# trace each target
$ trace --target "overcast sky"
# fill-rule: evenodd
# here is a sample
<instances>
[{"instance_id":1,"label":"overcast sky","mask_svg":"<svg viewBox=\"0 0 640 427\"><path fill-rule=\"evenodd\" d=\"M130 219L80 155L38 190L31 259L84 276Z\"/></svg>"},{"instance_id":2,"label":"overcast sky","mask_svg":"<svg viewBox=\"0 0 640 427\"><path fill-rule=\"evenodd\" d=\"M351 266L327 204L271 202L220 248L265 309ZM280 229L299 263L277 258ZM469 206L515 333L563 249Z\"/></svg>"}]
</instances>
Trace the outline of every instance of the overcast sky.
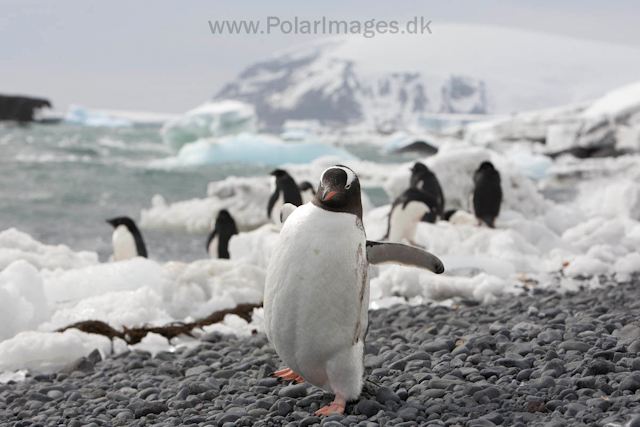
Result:
<instances>
[{"instance_id":1,"label":"overcast sky","mask_svg":"<svg viewBox=\"0 0 640 427\"><path fill-rule=\"evenodd\" d=\"M529 29L640 47L640 1L562 0L511 1L485 0L444 1L402 0L374 4L370 1L325 0L317 4L290 0L270 1L227 1L200 0L163 2L142 0L97 2L68 0L52 1L0 0L0 93L23 94L47 97L52 100L56 109L64 111L70 103L94 108L181 112L193 107L210 97L247 65L280 49L305 42L319 36L303 35L211 35L207 20L266 20L267 16L307 19L366 20L371 19L403 22L416 15L431 19L434 32L439 22L467 22Z\"/></svg>"}]
</instances>

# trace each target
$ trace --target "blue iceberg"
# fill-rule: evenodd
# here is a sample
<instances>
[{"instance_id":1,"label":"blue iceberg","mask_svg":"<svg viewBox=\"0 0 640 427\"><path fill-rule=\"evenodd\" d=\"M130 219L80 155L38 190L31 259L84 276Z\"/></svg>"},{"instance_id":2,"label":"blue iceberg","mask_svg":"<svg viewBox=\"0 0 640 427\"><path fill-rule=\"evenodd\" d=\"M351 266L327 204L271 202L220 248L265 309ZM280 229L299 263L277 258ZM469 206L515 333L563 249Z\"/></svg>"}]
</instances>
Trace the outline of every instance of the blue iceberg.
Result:
<instances>
[{"instance_id":1,"label":"blue iceberg","mask_svg":"<svg viewBox=\"0 0 640 427\"><path fill-rule=\"evenodd\" d=\"M241 133L242 134L217 138L200 139L195 142L184 145L176 156L162 161L162 165L173 166L194 166L227 162L240 163L256 163L268 165L278 165L286 163L301 164L311 163L316 158L326 156L338 157L343 161L353 161L359 159L345 150L335 146L319 142L287 143L276 137L268 135Z\"/></svg>"}]
</instances>

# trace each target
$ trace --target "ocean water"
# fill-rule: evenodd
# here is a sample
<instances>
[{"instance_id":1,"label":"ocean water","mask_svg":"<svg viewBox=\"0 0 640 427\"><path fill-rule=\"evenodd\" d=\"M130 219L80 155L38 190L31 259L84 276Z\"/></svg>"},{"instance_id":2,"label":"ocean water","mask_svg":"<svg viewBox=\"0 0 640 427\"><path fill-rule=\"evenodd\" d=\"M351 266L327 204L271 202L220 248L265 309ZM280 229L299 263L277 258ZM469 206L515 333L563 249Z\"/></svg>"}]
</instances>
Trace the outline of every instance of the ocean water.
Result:
<instances>
[{"instance_id":1,"label":"ocean water","mask_svg":"<svg viewBox=\"0 0 640 427\"><path fill-rule=\"evenodd\" d=\"M162 194L168 202L206 197L207 183L223 179L230 175L243 176L267 175L275 165L247 164L221 164L179 169L160 169L150 166L153 161L167 157L173 154L161 141L157 128L92 128L58 125L32 125L27 127L0 127L0 230L14 227L47 244L64 244L75 250L88 250L97 252L103 262L112 254L111 241L112 228L104 219L126 215L138 220L142 208L149 207L154 194ZM190 261L207 256L205 249L206 235L144 230L142 231L151 258L161 261ZM358 146L345 146L347 150L360 158L380 162L398 162L411 160L412 156L390 156L376 147ZM387 197L380 187L366 190L375 205L387 203Z\"/></svg>"}]
</instances>

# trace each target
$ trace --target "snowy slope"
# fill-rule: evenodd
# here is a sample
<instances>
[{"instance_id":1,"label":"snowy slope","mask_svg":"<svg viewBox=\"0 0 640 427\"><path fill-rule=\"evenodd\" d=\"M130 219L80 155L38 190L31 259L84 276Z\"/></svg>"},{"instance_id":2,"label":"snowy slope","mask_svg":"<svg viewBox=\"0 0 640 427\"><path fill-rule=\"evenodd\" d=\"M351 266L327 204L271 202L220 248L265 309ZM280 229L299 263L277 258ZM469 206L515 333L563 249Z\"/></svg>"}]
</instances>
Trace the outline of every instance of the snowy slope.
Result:
<instances>
[{"instance_id":1,"label":"snowy slope","mask_svg":"<svg viewBox=\"0 0 640 427\"><path fill-rule=\"evenodd\" d=\"M371 128L390 130L406 126L422 113L508 113L580 102L600 97L608 90L636 80L640 70L640 49L523 30L453 23L432 25L433 35L378 35L370 39L357 35L328 38L285 51L248 67L233 81L224 86L214 99L237 99L254 104L263 125L279 126L287 119L319 119L326 123L347 124L363 124Z\"/></svg>"}]
</instances>

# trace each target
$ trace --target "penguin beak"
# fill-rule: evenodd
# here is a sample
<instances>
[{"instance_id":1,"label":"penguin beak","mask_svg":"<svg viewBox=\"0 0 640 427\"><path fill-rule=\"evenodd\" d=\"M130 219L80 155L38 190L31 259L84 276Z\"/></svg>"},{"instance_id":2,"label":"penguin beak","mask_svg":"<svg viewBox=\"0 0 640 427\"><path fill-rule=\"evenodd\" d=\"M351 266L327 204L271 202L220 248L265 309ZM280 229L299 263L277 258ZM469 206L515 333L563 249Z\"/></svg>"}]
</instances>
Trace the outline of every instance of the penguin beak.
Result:
<instances>
[{"instance_id":1,"label":"penguin beak","mask_svg":"<svg viewBox=\"0 0 640 427\"><path fill-rule=\"evenodd\" d=\"M329 200L337 194L340 192L336 190L327 189L323 195L323 201L327 201Z\"/></svg>"},{"instance_id":2,"label":"penguin beak","mask_svg":"<svg viewBox=\"0 0 640 427\"><path fill-rule=\"evenodd\" d=\"M106 222L111 225L114 226L114 221L110 219L107 219Z\"/></svg>"}]
</instances>

